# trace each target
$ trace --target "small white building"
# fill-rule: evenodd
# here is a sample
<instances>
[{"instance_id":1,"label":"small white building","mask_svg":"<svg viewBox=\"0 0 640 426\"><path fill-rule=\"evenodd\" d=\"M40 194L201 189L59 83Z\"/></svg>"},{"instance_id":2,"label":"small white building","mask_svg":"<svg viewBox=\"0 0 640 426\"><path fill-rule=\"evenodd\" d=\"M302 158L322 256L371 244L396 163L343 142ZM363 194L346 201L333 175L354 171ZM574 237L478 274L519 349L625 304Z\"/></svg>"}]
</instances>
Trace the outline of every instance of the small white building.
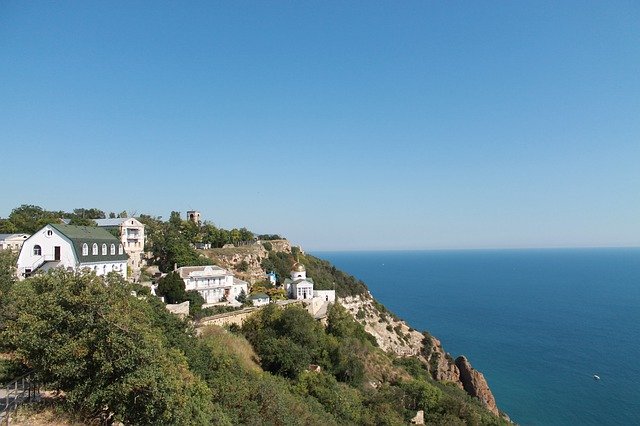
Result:
<instances>
[{"instance_id":1,"label":"small white building","mask_svg":"<svg viewBox=\"0 0 640 426\"><path fill-rule=\"evenodd\" d=\"M284 288L289 297L289 298L298 300L311 299L314 297L314 292L313 288L314 284L312 279L306 277L306 269L303 264L296 262L293 266L290 274L290 278L287 278L284 283Z\"/></svg>"},{"instance_id":2,"label":"small white building","mask_svg":"<svg viewBox=\"0 0 640 426\"><path fill-rule=\"evenodd\" d=\"M118 239L104 229L90 226L77 226L57 224L48 224L24 241L18 257L17 268L18 277L22 279L40 271L44 272L53 268L64 268L68 270L80 270L85 269L93 271L98 275L105 275L111 272L116 272L127 278L127 261L128 257Z\"/></svg>"},{"instance_id":3,"label":"small white building","mask_svg":"<svg viewBox=\"0 0 640 426\"><path fill-rule=\"evenodd\" d=\"M20 250L25 240L29 238L30 234L17 233L15 234L0 234L0 250L12 250L16 252Z\"/></svg>"},{"instance_id":4,"label":"small white building","mask_svg":"<svg viewBox=\"0 0 640 426\"><path fill-rule=\"evenodd\" d=\"M270 300L270 298L267 294L263 293L255 293L247 297L247 301L248 300L256 307L265 305L269 304Z\"/></svg>"},{"instance_id":5,"label":"small white building","mask_svg":"<svg viewBox=\"0 0 640 426\"><path fill-rule=\"evenodd\" d=\"M128 264L132 271L133 278L137 278L144 263L145 229L145 225L136 219L131 217L126 218L94 219L98 227L103 228L108 230L113 229L117 230L120 237L120 241L125 251L129 255Z\"/></svg>"},{"instance_id":6,"label":"small white building","mask_svg":"<svg viewBox=\"0 0 640 426\"><path fill-rule=\"evenodd\" d=\"M218 266L185 266L177 269L178 273L185 283L185 290L197 290L205 300L207 304L215 303L226 300L230 302L234 301L243 291L248 295L248 283L234 277L232 273Z\"/></svg>"}]
</instances>

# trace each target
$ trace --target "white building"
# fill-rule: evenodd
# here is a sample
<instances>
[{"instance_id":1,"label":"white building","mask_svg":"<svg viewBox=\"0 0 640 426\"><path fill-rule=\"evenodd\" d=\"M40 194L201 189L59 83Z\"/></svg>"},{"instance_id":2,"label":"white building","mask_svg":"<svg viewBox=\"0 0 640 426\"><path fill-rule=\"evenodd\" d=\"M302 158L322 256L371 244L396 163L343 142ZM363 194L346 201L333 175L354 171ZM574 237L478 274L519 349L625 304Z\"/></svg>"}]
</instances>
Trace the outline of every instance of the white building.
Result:
<instances>
[{"instance_id":1,"label":"white building","mask_svg":"<svg viewBox=\"0 0 640 426\"><path fill-rule=\"evenodd\" d=\"M25 240L29 238L29 234L15 233L17 234L0 234L0 250L10 250L19 251L21 248Z\"/></svg>"},{"instance_id":2,"label":"white building","mask_svg":"<svg viewBox=\"0 0 640 426\"><path fill-rule=\"evenodd\" d=\"M290 278L285 279L284 286L285 290L291 299L297 299L299 300L310 299L314 298L313 289L314 284L312 279L306 277L306 269L303 264L296 262L293 266L290 274Z\"/></svg>"},{"instance_id":3,"label":"white building","mask_svg":"<svg viewBox=\"0 0 640 426\"><path fill-rule=\"evenodd\" d=\"M249 300L254 306L258 307L259 306L263 306L269 304L270 300L270 298L267 294L263 293L254 293L256 294L252 294L246 299Z\"/></svg>"},{"instance_id":4,"label":"white building","mask_svg":"<svg viewBox=\"0 0 640 426\"><path fill-rule=\"evenodd\" d=\"M77 226L57 224L48 224L24 241L18 258L17 267L18 277L22 279L40 271L45 272L50 269L60 267L69 270L79 270L86 269L94 271L98 275L104 275L114 271L127 278L127 261L128 257L118 239L104 229L88 226Z\"/></svg>"},{"instance_id":5,"label":"white building","mask_svg":"<svg viewBox=\"0 0 640 426\"><path fill-rule=\"evenodd\" d=\"M125 251L129 255L128 265L132 271L132 278L137 279L144 262L145 230L145 225L134 218L113 218L111 219L94 219L98 227L108 229L116 229L120 237L120 241Z\"/></svg>"},{"instance_id":6,"label":"white building","mask_svg":"<svg viewBox=\"0 0 640 426\"><path fill-rule=\"evenodd\" d=\"M185 283L185 290L197 290L205 300L207 304L215 303L226 300L232 303L239 294L243 291L248 295L248 283L234 277L232 273L218 266L185 266L177 269L178 273Z\"/></svg>"}]
</instances>

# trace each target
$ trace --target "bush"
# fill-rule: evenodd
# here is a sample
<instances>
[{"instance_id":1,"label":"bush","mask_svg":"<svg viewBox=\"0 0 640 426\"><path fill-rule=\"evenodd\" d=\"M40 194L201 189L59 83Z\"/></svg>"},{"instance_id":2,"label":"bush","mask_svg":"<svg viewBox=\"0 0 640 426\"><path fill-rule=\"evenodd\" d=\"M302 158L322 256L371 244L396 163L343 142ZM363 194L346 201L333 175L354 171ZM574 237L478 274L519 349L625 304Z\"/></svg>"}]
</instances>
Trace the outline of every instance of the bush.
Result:
<instances>
[{"instance_id":1,"label":"bush","mask_svg":"<svg viewBox=\"0 0 640 426\"><path fill-rule=\"evenodd\" d=\"M28 364L35 370L40 382L50 388L64 391L69 404L82 412L107 415L114 412L115 420L133 424L209 424L212 420L213 412L210 392L203 382L189 371L185 358L179 351L163 346L164 336L153 325L154 314L148 303L131 295L132 287L116 274L109 274L106 286L104 279L91 273L84 274L55 270L49 273L17 283L10 293L8 307L12 320L7 322L1 337L12 348L17 359Z\"/></svg>"},{"instance_id":2,"label":"bush","mask_svg":"<svg viewBox=\"0 0 640 426\"><path fill-rule=\"evenodd\" d=\"M156 292L158 296L164 297L165 303L170 304L177 303L181 303L188 299L185 289L185 283L180 277L179 273L174 271L159 280Z\"/></svg>"}]
</instances>

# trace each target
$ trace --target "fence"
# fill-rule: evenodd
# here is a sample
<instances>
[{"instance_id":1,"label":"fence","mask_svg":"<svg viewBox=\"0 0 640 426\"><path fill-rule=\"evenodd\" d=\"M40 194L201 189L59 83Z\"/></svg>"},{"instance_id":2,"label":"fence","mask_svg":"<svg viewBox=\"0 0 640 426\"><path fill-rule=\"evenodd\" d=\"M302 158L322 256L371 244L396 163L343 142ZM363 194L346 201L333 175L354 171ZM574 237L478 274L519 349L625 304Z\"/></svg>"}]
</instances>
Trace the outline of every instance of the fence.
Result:
<instances>
[{"instance_id":1,"label":"fence","mask_svg":"<svg viewBox=\"0 0 640 426\"><path fill-rule=\"evenodd\" d=\"M33 400L39 397L39 387L34 378L33 372L29 372L11 381L0 390L0 426L8 426L10 421L10 412L16 410L19 404Z\"/></svg>"}]
</instances>

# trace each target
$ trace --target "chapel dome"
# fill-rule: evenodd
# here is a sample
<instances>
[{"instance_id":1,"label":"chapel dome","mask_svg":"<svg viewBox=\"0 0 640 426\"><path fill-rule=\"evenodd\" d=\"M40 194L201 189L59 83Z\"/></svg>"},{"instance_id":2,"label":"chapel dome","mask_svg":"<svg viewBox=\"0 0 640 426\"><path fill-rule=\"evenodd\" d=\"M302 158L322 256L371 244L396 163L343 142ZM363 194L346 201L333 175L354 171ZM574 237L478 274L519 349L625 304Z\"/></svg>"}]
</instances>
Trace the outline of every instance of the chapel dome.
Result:
<instances>
[{"instance_id":1,"label":"chapel dome","mask_svg":"<svg viewBox=\"0 0 640 426\"><path fill-rule=\"evenodd\" d=\"M291 271L294 272L306 272L306 269L304 265L298 262L296 262L292 267Z\"/></svg>"}]
</instances>

